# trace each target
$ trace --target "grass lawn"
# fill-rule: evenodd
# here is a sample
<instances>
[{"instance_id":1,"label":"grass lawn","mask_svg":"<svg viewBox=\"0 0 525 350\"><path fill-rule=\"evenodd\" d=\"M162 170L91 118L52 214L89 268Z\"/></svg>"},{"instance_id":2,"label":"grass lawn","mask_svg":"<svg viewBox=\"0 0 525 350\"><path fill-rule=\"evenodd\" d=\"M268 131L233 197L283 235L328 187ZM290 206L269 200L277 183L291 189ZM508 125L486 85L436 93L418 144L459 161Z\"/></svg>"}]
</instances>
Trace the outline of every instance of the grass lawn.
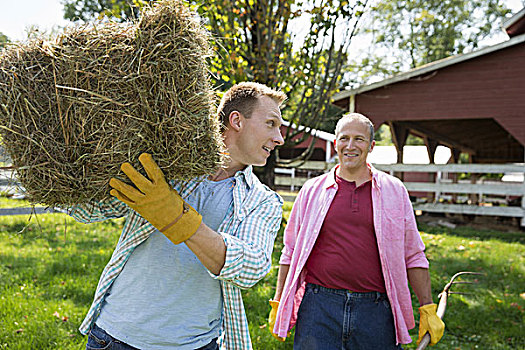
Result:
<instances>
[{"instance_id":1,"label":"grass lawn","mask_svg":"<svg viewBox=\"0 0 525 350\"><path fill-rule=\"evenodd\" d=\"M28 216L0 217L0 349L84 349L86 340L77 330L90 304L101 272L110 257L119 235L123 221L117 220L88 225L79 224L62 214L47 214L33 217L28 225ZM438 228L420 225L420 229L431 265L431 272L435 301L439 292L454 273L465 270L483 272L487 275L479 278L479 284L471 286L459 285L453 290L473 292L471 295L451 295L445 317L446 329L444 339L431 349L525 349L524 311L525 307L525 233L476 230L464 227L454 229ZM269 334L266 324L269 307L267 301L273 296L279 255L282 247L282 231L276 242L273 257L274 267L269 275L252 289L243 293L255 349L292 349L291 337L284 343L279 343ZM21 206L19 202L2 200L0 206ZM291 203L285 203L286 216L291 207ZM417 333L417 327L411 333L414 340ZM404 349L415 349L415 345L407 345Z\"/></svg>"}]
</instances>

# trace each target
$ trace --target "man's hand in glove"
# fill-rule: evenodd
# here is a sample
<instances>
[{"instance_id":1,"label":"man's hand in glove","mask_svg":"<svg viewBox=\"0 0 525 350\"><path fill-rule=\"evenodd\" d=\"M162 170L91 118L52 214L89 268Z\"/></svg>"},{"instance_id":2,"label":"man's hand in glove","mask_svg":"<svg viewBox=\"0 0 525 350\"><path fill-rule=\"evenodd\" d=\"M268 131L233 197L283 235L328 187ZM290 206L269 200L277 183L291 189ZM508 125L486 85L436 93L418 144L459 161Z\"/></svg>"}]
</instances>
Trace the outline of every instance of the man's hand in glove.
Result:
<instances>
[{"instance_id":1,"label":"man's hand in glove","mask_svg":"<svg viewBox=\"0 0 525 350\"><path fill-rule=\"evenodd\" d=\"M273 332L276 320L278 305L279 307L279 301L272 300L268 300L271 307L271 309L268 320L270 333L279 341L284 342L286 338L285 337L281 337L274 333Z\"/></svg>"},{"instance_id":2,"label":"man's hand in glove","mask_svg":"<svg viewBox=\"0 0 525 350\"><path fill-rule=\"evenodd\" d=\"M444 322L436 314L437 304L428 304L420 307L419 309L420 313L419 328L419 337L417 342L418 346L420 342L425 334L428 332L431 336L430 345L434 345L437 344L443 335L445 326Z\"/></svg>"},{"instance_id":3,"label":"man's hand in glove","mask_svg":"<svg viewBox=\"0 0 525 350\"><path fill-rule=\"evenodd\" d=\"M202 219L201 215L185 202L176 191L169 186L165 179L162 171L155 162L150 154L144 153L139 156L139 160L146 172L149 179L143 176L128 163L122 163L121 169L136 187L128 185L117 179L112 178L109 183L112 188L110 194L125 203L138 213L160 231L175 244L183 242L192 236L200 226Z\"/></svg>"}]
</instances>

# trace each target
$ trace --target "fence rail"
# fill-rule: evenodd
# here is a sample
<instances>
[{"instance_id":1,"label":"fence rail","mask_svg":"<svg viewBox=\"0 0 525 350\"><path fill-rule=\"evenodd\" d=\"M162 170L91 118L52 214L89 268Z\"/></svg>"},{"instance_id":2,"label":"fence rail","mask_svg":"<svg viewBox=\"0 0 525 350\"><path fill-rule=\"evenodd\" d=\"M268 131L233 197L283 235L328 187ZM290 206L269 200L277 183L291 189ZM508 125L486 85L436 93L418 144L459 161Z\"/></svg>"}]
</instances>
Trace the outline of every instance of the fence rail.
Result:
<instances>
[{"instance_id":1,"label":"fence rail","mask_svg":"<svg viewBox=\"0 0 525 350\"><path fill-rule=\"evenodd\" d=\"M44 207L16 207L14 208L0 208L0 216L24 215L36 215L50 213L60 213L63 211L58 211L54 208Z\"/></svg>"},{"instance_id":2,"label":"fence rail","mask_svg":"<svg viewBox=\"0 0 525 350\"><path fill-rule=\"evenodd\" d=\"M427 192L432 194L432 202L422 203L417 201L413 203L414 209L426 212L499 216L521 218L521 226L525 226L525 181L515 182L507 182L478 179L483 174L525 173L525 164L445 164L441 165L433 164L426 165L416 164L373 164L378 169L394 175L405 173L425 173L434 174L435 182L403 182L409 192ZM303 185L307 178L294 176L288 177L280 175L275 177L275 184L279 186L291 186L297 188ZM479 203L467 204L454 204L440 202L444 198L461 194L468 196L477 196ZM335 163L317 162L307 162L297 165L297 169L310 169L320 171L327 171L333 167ZM488 199L489 195L511 197L517 203L521 202L521 206L510 206L508 200L492 200L492 204ZM476 174L470 179L456 181L447 178L448 174L460 174L458 173Z\"/></svg>"}]
</instances>

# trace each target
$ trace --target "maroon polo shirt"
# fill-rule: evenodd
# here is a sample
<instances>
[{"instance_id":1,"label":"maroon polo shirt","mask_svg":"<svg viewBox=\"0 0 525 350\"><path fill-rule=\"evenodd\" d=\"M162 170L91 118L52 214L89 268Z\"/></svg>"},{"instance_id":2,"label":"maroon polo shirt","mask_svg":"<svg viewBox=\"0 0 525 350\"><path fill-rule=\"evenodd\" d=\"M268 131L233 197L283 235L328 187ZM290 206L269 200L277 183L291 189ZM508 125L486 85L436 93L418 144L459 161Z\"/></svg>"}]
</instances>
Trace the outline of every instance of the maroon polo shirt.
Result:
<instances>
[{"instance_id":1,"label":"maroon polo shirt","mask_svg":"<svg viewBox=\"0 0 525 350\"><path fill-rule=\"evenodd\" d=\"M373 212L371 192L371 181L367 181L358 187L352 182L347 181L336 175L338 190L328 211L313 249L306 263L307 274L306 282L320 285L329 288L350 290L356 292L385 292L385 285L383 277L373 222Z\"/></svg>"}]
</instances>

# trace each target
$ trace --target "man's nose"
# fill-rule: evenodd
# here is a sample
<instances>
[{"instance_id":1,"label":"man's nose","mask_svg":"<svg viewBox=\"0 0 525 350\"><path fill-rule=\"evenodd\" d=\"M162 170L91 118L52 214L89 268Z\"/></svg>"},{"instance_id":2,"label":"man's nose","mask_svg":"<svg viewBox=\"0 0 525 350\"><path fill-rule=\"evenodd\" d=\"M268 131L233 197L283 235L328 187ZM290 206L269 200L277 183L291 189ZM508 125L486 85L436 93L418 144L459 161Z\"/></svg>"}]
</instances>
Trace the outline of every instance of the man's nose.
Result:
<instances>
[{"instance_id":1,"label":"man's nose","mask_svg":"<svg viewBox=\"0 0 525 350\"><path fill-rule=\"evenodd\" d=\"M350 149L354 147L355 142L353 138L349 138L345 143L344 141L344 145L343 148L348 148Z\"/></svg>"},{"instance_id":2,"label":"man's nose","mask_svg":"<svg viewBox=\"0 0 525 350\"><path fill-rule=\"evenodd\" d=\"M277 145L282 145L284 144L284 140L280 131L281 130L277 130L276 134L273 140L273 142Z\"/></svg>"}]
</instances>

